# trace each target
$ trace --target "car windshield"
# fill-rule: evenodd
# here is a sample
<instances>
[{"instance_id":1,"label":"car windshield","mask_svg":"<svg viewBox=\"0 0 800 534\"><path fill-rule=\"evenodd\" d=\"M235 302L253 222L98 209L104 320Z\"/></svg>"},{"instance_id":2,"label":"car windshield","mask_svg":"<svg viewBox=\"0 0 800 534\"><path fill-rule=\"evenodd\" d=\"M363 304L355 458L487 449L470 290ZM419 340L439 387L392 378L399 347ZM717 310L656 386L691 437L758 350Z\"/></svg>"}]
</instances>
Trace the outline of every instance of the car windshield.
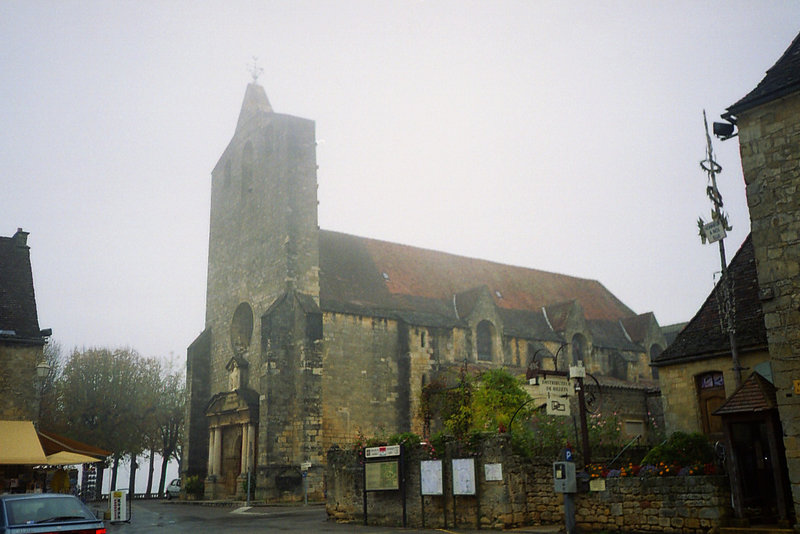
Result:
<instances>
[{"instance_id":1,"label":"car windshield","mask_svg":"<svg viewBox=\"0 0 800 534\"><path fill-rule=\"evenodd\" d=\"M77 520L94 519L90 512L75 498L68 495L62 496L41 496L18 499L10 499L6 501L6 506L9 525L21 525L39 523Z\"/></svg>"}]
</instances>

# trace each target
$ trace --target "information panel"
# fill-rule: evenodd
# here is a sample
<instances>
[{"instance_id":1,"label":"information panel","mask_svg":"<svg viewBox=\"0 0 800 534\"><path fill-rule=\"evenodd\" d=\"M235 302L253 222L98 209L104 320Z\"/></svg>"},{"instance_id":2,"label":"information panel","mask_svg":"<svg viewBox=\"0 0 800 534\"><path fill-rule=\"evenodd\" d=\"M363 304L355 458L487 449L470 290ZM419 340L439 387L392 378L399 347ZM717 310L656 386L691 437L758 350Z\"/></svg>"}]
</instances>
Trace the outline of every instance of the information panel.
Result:
<instances>
[{"instance_id":1,"label":"information panel","mask_svg":"<svg viewBox=\"0 0 800 534\"><path fill-rule=\"evenodd\" d=\"M452 459L453 473L453 495L476 495L474 459L468 458L466 459Z\"/></svg>"},{"instance_id":2,"label":"information panel","mask_svg":"<svg viewBox=\"0 0 800 534\"><path fill-rule=\"evenodd\" d=\"M441 460L429 460L427 461L421 461L420 469L421 475L421 495L443 495L443 468Z\"/></svg>"},{"instance_id":3,"label":"information panel","mask_svg":"<svg viewBox=\"0 0 800 534\"><path fill-rule=\"evenodd\" d=\"M366 491L396 490L399 489L399 461L382 461L380 462L371 462L365 464L365 487Z\"/></svg>"}]
</instances>

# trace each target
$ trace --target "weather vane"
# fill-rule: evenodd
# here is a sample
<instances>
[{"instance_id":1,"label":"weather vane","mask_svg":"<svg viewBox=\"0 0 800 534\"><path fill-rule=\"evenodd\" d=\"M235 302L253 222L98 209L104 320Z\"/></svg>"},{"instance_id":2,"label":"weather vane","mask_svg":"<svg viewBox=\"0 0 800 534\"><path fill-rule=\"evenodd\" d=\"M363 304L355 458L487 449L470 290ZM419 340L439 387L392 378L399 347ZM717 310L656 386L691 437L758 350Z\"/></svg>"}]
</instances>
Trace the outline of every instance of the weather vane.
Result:
<instances>
[{"instance_id":1,"label":"weather vane","mask_svg":"<svg viewBox=\"0 0 800 534\"><path fill-rule=\"evenodd\" d=\"M253 80L253 83L257 83L258 77L263 73L263 69L257 65L258 58L254 56L252 58L252 64L247 66Z\"/></svg>"}]
</instances>

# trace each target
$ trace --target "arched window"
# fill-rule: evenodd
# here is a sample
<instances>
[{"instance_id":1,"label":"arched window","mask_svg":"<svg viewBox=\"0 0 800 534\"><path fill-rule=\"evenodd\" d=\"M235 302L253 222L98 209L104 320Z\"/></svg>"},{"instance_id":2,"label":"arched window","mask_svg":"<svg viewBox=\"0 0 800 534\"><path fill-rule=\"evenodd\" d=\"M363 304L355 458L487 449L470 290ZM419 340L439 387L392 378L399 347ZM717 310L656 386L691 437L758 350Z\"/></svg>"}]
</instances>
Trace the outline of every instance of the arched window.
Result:
<instances>
[{"instance_id":1,"label":"arched window","mask_svg":"<svg viewBox=\"0 0 800 534\"><path fill-rule=\"evenodd\" d=\"M579 362L583 363L585 362L586 342L585 337L580 334L575 334L572 339L572 365L578 365Z\"/></svg>"},{"instance_id":2,"label":"arched window","mask_svg":"<svg viewBox=\"0 0 800 534\"><path fill-rule=\"evenodd\" d=\"M253 150L253 146L251 142L247 142L242 152L241 173L241 198L243 202L246 199L248 194L252 189L254 159Z\"/></svg>"},{"instance_id":3,"label":"arched window","mask_svg":"<svg viewBox=\"0 0 800 534\"><path fill-rule=\"evenodd\" d=\"M653 344L650 349L650 355L649 353L651 363L656 360L657 357L663 352L663 348L657 344ZM658 367L651 367L652 371L652 379L658 379Z\"/></svg>"},{"instance_id":4,"label":"arched window","mask_svg":"<svg viewBox=\"0 0 800 534\"><path fill-rule=\"evenodd\" d=\"M253 330L254 322L252 309L248 303L242 301L235 310L231 323L231 343L235 354L242 354L248 349L251 341Z\"/></svg>"},{"instance_id":5,"label":"arched window","mask_svg":"<svg viewBox=\"0 0 800 534\"><path fill-rule=\"evenodd\" d=\"M477 338L478 360L481 361L492 361L493 349L493 345L492 340L494 332L494 328L491 322L484 320L477 325Z\"/></svg>"}]
</instances>

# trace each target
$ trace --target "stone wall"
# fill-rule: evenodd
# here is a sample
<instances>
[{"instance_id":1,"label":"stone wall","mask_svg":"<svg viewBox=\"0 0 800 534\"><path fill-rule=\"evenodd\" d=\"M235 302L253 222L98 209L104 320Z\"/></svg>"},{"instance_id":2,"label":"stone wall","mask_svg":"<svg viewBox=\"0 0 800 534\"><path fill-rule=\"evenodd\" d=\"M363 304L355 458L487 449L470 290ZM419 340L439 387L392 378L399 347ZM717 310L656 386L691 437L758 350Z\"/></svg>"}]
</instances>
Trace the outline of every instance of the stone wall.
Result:
<instances>
[{"instance_id":1,"label":"stone wall","mask_svg":"<svg viewBox=\"0 0 800 534\"><path fill-rule=\"evenodd\" d=\"M503 435L486 441L474 452L461 451L451 445L443 456L444 496L420 496L420 460L430 459L426 449L415 448L405 456L405 525L412 527L445 528L476 528L505 529L528 525L560 525L564 522L563 496L553 491L552 459L526 459L512 454L509 436ZM618 531L704 533L720 526L729 514L730 493L726 477L721 476L677 477L607 478L604 491L582 492L575 495L577 527L586 531ZM330 519L342 522L364 522L362 460L355 451L331 450L326 469L327 498L326 509ZM369 525L403 526L402 491L378 491L367 493L367 521ZM450 458L474 457L477 487L476 496L452 496ZM502 481L486 481L485 470L486 464L502 464Z\"/></svg>"},{"instance_id":2,"label":"stone wall","mask_svg":"<svg viewBox=\"0 0 800 534\"><path fill-rule=\"evenodd\" d=\"M738 120L740 150L751 221L752 240L754 246L762 304L780 416L783 427L787 462L796 516L800 517L800 406L800 395L795 394L794 382L800 379L800 268L800 128L800 94L796 93L741 113Z\"/></svg>"}]
</instances>

